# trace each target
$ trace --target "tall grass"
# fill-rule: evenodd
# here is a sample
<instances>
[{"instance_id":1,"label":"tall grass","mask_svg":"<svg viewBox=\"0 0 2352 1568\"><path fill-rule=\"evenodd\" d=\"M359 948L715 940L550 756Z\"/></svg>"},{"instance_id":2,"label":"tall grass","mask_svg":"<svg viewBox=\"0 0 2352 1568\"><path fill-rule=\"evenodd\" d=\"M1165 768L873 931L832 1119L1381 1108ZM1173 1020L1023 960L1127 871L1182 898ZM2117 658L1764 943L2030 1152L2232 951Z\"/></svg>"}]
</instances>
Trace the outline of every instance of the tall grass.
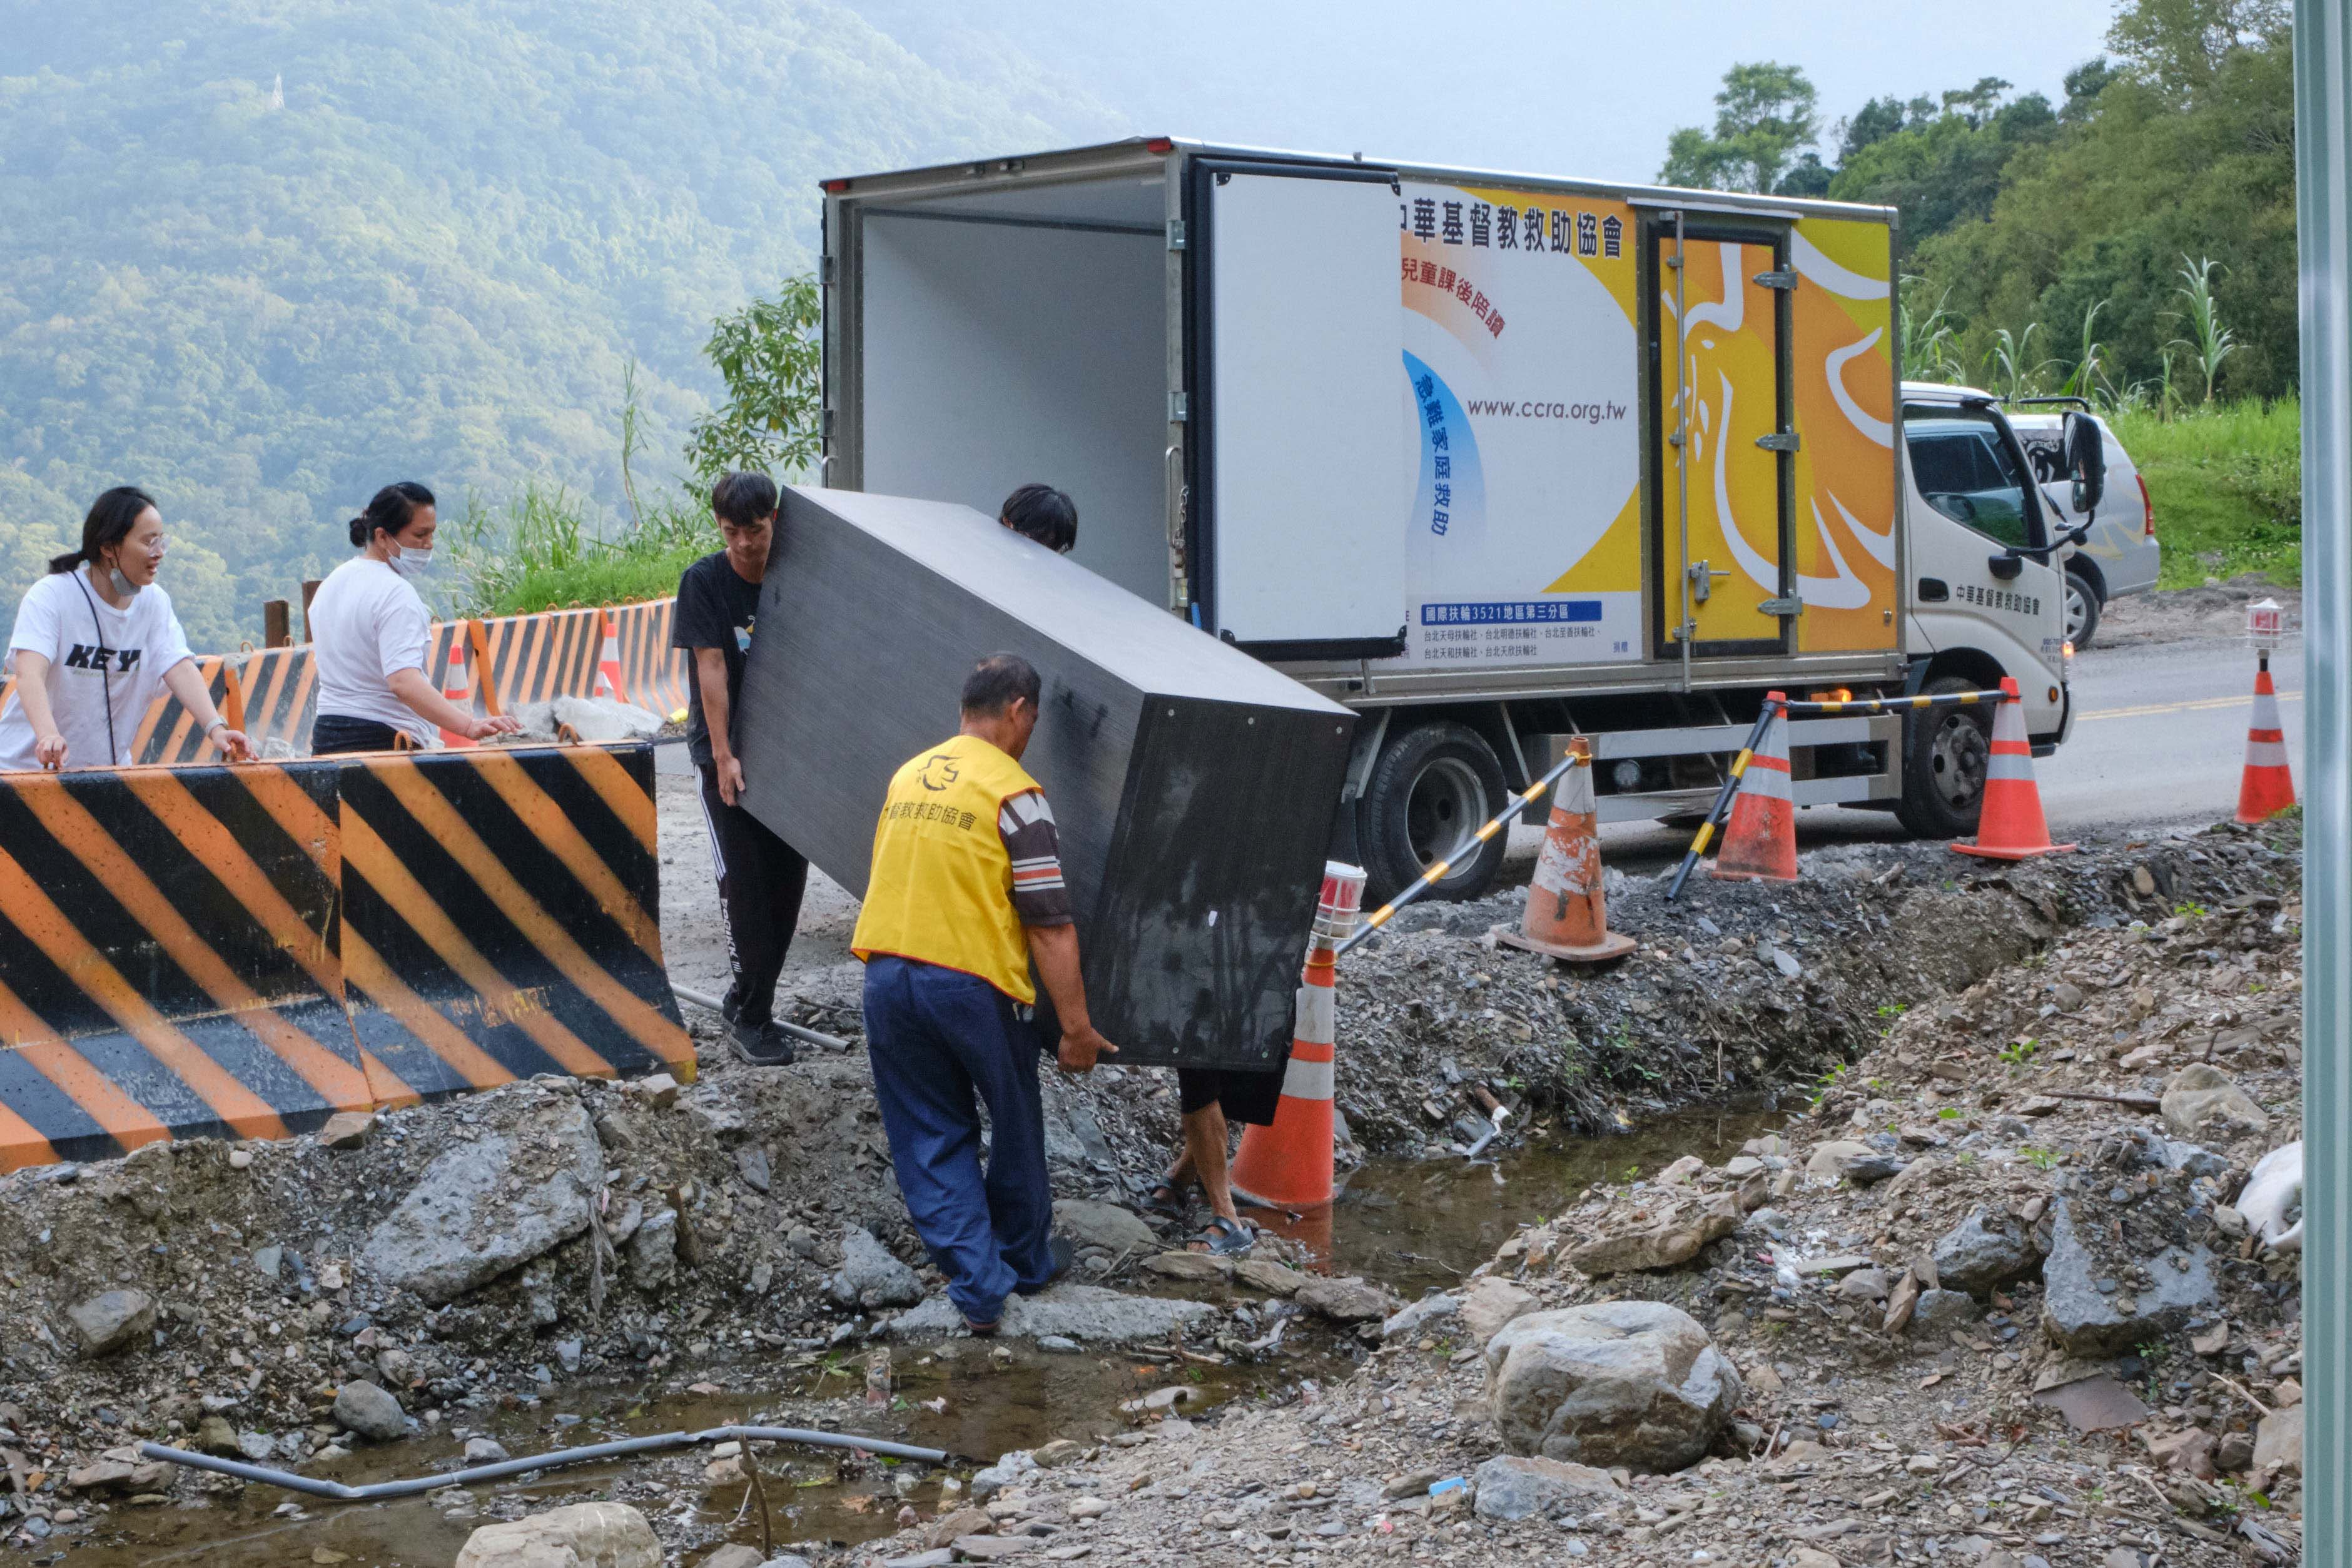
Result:
<instances>
[{"instance_id":1,"label":"tall grass","mask_svg":"<svg viewBox=\"0 0 2352 1568\"><path fill-rule=\"evenodd\" d=\"M2301 564L2300 408L2297 399L2264 402L2207 403L2195 412L2168 413L2155 407L2110 412L2109 425L2147 481L2163 552L2161 588L2198 586L2209 576L2225 579L2250 572L2263 572L2285 586L2300 586Z\"/></svg>"},{"instance_id":2,"label":"tall grass","mask_svg":"<svg viewBox=\"0 0 2352 1568\"><path fill-rule=\"evenodd\" d=\"M492 506L469 494L464 512L455 520L453 553L460 570L452 611L465 616L490 616L661 598L674 592L680 574L694 559L721 546L709 513L684 493L637 504L634 521L595 519L567 488L533 479L503 506Z\"/></svg>"}]
</instances>

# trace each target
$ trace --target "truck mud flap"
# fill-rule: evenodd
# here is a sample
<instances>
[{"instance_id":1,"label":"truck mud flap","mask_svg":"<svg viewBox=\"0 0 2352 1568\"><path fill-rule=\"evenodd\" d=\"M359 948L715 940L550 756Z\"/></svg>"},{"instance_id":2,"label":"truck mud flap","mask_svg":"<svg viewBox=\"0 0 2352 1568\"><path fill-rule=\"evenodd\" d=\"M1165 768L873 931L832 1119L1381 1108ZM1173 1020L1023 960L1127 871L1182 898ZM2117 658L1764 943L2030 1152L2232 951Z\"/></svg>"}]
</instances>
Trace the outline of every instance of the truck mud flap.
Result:
<instances>
[{"instance_id":1,"label":"truck mud flap","mask_svg":"<svg viewBox=\"0 0 2352 1568\"><path fill-rule=\"evenodd\" d=\"M666 1071L690 1082L695 1060L662 964L651 748L490 749L355 758L341 767L341 954L353 1030L362 1048L401 1086L383 1097L436 1097L545 1072L608 1078Z\"/></svg>"},{"instance_id":2,"label":"truck mud flap","mask_svg":"<svg viewBox=\"0 0 2352 1568\"><path fill-rule=\"evenodd\" d=\"M157 1139L195 1136L278 1137L313 1128L337 1111L367 1109L377 1101L344 1014L336 951L335 779L333 768L247 765L0 775L0 1169L113 1155Z\"/></svg>"}]
</instances>

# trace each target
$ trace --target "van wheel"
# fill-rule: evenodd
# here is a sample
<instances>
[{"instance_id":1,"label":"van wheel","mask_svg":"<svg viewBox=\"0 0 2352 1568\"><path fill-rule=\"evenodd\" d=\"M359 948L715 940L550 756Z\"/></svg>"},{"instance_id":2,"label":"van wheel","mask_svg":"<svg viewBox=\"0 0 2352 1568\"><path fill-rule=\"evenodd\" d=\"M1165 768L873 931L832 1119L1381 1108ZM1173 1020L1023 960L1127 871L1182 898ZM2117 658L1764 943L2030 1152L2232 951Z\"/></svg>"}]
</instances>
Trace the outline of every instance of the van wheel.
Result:
<instances>
[{"instance_id":1,"label":"van wheel","mask_svg":"<svg viewBox=\"0 0 2352 1568\"><path fill-rule=\"evenodd\" d=\"M1956 706L1918 710L1906 716L1903 793L1896 810L1899 821L1916 837L1946 840L1969 835L1977 831L1990 756L1990 708ZM1928 695L1979 689L1962 677L1948 676L1930 681L1922 690Z\"/></svg>"},{"instance_id":2,"label":"van wheel","mask_svg":"<svg viewBox=\"0 0 2352 1568\"><path fill-rule=\"evenodd\" d=\"M1420 878L1442 857L1451 857L1478 828L1502 808L1509 794L1499 760L1488 742L1474 729L1457 723L1436 722L1390 736L1373 766L1358 809L1358 839L1365 859L1370 898L1383 903ZM1423 897L1451 901L1471 900L1485 892L1496 876L1507 848L1507 831L1501 831L1454 860L1449 872Z\"/></svg>"},{"instance_id":3,"label":"van wheel","mask_svg":"<svg viewBox=\"0 0 2352 1568\"><path fill-rule=\"evenodd\" d=\"M2096 633L2101 619L2102 604L2096 590L2083 574L2069 569L2064 575L2063 607L2065 635L2078 652L2088 648Z\"/></svg>"}]
</instances>

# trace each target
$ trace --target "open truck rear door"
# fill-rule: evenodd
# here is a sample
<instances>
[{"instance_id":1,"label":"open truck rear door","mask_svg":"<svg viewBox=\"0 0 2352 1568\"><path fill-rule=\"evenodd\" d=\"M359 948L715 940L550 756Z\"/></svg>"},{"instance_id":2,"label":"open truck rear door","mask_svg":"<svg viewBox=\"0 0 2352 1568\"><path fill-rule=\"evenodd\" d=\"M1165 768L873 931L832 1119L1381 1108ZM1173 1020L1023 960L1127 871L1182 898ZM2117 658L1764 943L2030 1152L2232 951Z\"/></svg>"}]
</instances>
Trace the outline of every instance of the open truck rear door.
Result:
<instances>
[{"instance_id":1,"label":"open truck rear door","mask_svg":"<svg viewBox=\"0 0 2352 1568\"><path fill-rule=\"evenodd\" d=\"M1412 402L1402 367L1396 256L1398 177L1392 170L1206 158L1193 161L1187 197L1189 276L1193 302L1186 348L1192 507L1188 545L1203 625L1227 640L1273 660L1391 657L1404 649L1406 463Z\"/></svg>"}]
</instances>

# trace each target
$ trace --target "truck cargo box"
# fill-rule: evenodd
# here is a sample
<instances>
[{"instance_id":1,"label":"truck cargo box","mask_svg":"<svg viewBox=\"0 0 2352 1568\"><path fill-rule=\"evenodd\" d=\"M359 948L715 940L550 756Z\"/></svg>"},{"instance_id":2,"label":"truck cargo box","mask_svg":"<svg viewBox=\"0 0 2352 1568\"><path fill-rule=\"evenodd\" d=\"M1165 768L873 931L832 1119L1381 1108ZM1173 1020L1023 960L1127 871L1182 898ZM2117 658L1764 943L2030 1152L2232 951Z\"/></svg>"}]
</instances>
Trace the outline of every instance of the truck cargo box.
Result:
<instances>
[{"instance_id":1,"label":"truck cargo box","mask_svg":"<svg viewBox=\"0 0 2352 1568\"><path fill-rule=\"evenodd\" d=\"M749 810L855 894L865 893L875 823L890 774L909 757L957 732L959 689L976 661L995 651L1023 655L1043 676L1042 718L1024 764L1045 788L1059 825L1065 873L1075 899L1090 1012L1123 1064L1267 1068L1282 1061L1291 1036L1294 996L1353 734L1351 713L1087 570L1028 542L963 506L793 486L787 489L761 598L737 727Z\"/></svg>"}]
</instances>

